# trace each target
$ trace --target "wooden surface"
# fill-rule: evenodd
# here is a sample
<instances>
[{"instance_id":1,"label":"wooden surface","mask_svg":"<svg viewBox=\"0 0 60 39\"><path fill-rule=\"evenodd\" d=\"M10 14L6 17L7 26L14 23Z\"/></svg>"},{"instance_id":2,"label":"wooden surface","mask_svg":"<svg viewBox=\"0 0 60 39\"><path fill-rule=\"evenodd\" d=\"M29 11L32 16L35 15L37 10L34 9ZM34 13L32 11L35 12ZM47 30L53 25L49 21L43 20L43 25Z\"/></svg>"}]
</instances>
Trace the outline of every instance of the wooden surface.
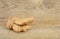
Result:
<instances>
[{"instance_id":1,"label":"wooden surface","mask_svg":"<svg viewBox=\"0 0 60 39\"><path fill-rule=\"evenodd\" d=\"M60 0L0 0L0 39L60 39L60 28L59 30L60 26ZM7 29L6 29L5 25L6 27L6 23L8 19L8 18L12 17L16 17L14 16L20 17L22 19L26 18L31 17L33 16L35 19L33 23L30 25L33 26L31 30L23 33L16 33Z\"/></svg>"}]
</instances>

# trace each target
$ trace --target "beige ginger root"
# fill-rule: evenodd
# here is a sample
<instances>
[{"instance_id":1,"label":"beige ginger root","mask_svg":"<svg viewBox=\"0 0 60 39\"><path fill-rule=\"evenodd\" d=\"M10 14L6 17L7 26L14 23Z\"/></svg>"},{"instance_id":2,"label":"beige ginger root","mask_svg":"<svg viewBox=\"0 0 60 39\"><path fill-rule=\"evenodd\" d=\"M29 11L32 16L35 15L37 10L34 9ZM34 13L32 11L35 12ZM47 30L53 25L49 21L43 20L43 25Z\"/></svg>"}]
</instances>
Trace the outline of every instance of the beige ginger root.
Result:
<instances>
[{"instance_id":1,"label":"beige ginger root","mask_svg":"<svg viewBox=\"0 0 60 39\"><path fill-rule=\"evenodd\" d=\"M12 31L19 32L23 29L19 26L14 24L12 28L14 30Z\"/></svg>"},{"instance_id":2,"label":"beige ginger root","mask_svg":"<svg viewBox=\"0 0 60 39\"><path fill-rule=\"evenodd\" d=\"M34 20L33 16L32 18L28 18L16 21L13 23L20 25L25 25L32 22Z\"/></svg>"},{"instance_id":3,"label":"beige ginger root","mask_svg":"<svg viewBox=\"0 0 60 39\"><path fill-rule=\"evenodd\" d=\"M8 29L12 29L13 31L18 32L24 31L24 32L30 29L31 27L32 26L27 26L27 24L32 22L33 20L33 16L32 18L28 18L20 20L19 18L15 17L14 18L10 18L7 23L7 27Z\"/></svg>"},{"instance_id":4,"label":"beige ginger root","mask_svg":"<svg viewBox=\"0 0 60 39\"><path fill-rule=\"evenodd\" d=\"M14 22L14 21L19 20L21 20L19 18L15 17L11 18L9 18L7 22L7 28L10 29L11 29Z\"/></svg>"},{"instance_id":5,"label":"beige ginger root","mask_svg":"<svg viewBox=\"0 0 60 39\"><path fill-rule=\"evenodd\" d=\"M26 26L28 25L22 27L22 29L23 33L24 32L30 29L32 27L30 26Z\"/></svg>"}]
</instances>

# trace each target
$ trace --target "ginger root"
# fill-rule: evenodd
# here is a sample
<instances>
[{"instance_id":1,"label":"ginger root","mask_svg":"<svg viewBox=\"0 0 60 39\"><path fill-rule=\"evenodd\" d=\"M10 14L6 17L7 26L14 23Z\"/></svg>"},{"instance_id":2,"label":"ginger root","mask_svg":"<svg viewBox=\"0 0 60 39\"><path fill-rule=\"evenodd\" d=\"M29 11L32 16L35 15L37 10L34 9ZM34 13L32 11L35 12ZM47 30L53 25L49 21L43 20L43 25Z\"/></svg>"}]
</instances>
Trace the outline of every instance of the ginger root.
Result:
<instances>
[{"instance_id":1,"label":"ginger root","mask_svg":"<svg viewBox=\"0 0 60 39\"><path fill-rule=\"evenodd\" d=\"M12 30L16 32L20 32L23 31L24 32L30 29L32 27L27 25L27 24L32 22L34 18L33 17L31 18L22 19L20 20L19 18L15 17L14 18L10 18L7 23L7 28Z\"/></svg>"},{"instance_id":2,"label":"ginger root","mask_svg":"<svg viewBox=\"0 0 60 39\"><path fill-rule=\"evenodd\" d=\"M23 33L24 32L30 29L32 27L30 26L23 26L22 29Z\"/></svg>"},{"instance_id":3,"label":"ginger root","mask_svg":"<svg viewBox=\"0 0 60 39\"><path fill-rule=\"evenodd\" d=\"M25 25L33 21L33 16L32 18L28 18L20 20L14 21L15 24L20 25Z\"/></svg>"},{"instance_id":4,"label":"ginger root","mask_svg":"<svg viewBox=\"0 0 60 39\"><path fill-rule=\"evenodd\" d=\"M7 28L10 29L11 29L14 23L14 21L21 20L19 18L15 17L11 18L9 18L7 22Z\"/></svg>"},{"instance_id":5,"label":"ginger root","mask_svg":"<svg viewBox=\"0 0 60 39\"><path fill-rule=\"evenodd\" d=\"M12 31L19 32L23 29L19 26L14 24L12 28L14 30Z\"/></svg>"}]
</instances>

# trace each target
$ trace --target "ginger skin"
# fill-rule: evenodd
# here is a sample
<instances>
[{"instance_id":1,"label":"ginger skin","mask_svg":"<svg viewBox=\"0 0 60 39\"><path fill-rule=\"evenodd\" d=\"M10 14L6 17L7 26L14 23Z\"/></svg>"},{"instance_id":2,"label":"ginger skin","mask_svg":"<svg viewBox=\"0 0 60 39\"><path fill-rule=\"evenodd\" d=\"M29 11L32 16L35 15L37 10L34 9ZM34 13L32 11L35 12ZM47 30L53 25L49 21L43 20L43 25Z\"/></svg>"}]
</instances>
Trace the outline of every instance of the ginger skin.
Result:
<instances>
[{"instance_id":1,"label":"ginger skin","mask_svg":"<svg viewBox=\"0 0 60 39\"><path fill-rule=\"evenodd\" d=\"M33 22L34 18L32 17L33 18L28 18L20 20L20 18L14 17L15 18L10 18L7 23L7 28L12 30L16 32L20 32L23 31L24 32L30 29L31 27L32 26L28 26L28 22L29 23Z\"/></svg>"},{"instance_id":2,"label":"ginger skin","mask_svg":"<svg viewBox=\"0 0 60 39\"><path fill-rule=\"evenodd\" d=\"M22 30L20 26L14 24L12 28L14 30L12 31L19 32Z\"/></svg>"},{"instance_id":3,"label":"ginger skin","mask_svg":"<svg viewBox=\"0 0 60 39\"><path fill-rule=\"evenodd\" d=\"M21 25L25 25L32 22L34 20L33 17L32 18L28 18L16 21L13 22L16 24Z\"/></svg>"}]
</instances>

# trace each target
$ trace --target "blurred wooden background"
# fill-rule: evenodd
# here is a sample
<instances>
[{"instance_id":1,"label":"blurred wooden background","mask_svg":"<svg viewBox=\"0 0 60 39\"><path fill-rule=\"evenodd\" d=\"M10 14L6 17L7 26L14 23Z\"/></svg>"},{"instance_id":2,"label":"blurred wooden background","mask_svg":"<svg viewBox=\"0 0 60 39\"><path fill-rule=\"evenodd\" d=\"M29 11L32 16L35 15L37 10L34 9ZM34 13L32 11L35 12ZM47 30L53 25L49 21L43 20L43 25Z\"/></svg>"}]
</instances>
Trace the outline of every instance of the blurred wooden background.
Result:
<instances>
[{"instance_id":1,"label":"blurred wooden background","mask_svg":"<svg viewBox=\"0 0 60 39\"><path fill-rule=\"evenodd\" d=\"M60 0L0 0L0 39L60 39ZM23 33L16 33L10 30L9 30L5 27L3 26L6 26L6 21L7 23L8 18L13 17L16 16L22 18L20 19L31 17L33 16L35 19L35 21L29 25L33 27L28 31Z\"/></svg>"}]
</instances>

